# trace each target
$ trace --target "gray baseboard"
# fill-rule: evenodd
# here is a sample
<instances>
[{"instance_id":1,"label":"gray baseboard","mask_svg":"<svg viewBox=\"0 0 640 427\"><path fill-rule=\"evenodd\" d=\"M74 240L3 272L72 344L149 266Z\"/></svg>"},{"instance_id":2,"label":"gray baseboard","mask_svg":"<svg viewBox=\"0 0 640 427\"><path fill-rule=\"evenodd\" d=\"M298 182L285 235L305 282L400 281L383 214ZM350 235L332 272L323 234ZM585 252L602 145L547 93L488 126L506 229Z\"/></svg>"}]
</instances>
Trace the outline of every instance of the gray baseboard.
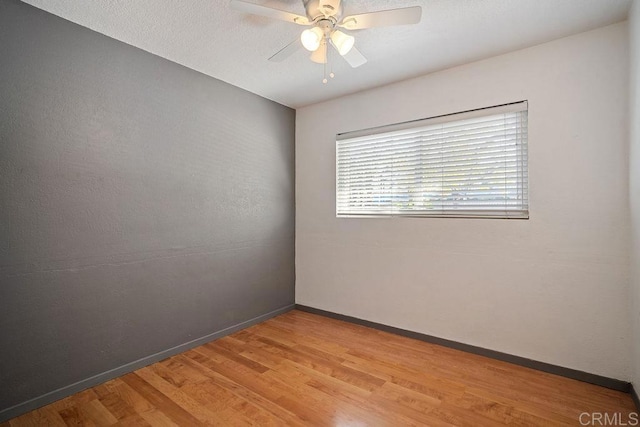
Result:
<instances>
[{"instance_id":1,"label":"gray baseboard","mask_svg":"<svg viewBox=\"0 0 640 427\"><path fill-rule=\"evenodd\" d=\"M142 358L132 362L60 388L24 402L0 411L0 423L59 400L86 389L100 384L146 366L214 340L220 338L294 309L296 305L292 304L281 308L196 339Z\"/></svg>"},{"instance_id":2,"label":"gray baseboard","mask_svg":"<svg viewBox=\"0 0 640 427\"><path fill-rule=\"evenodd\" d=\"M296 304L296 309L303 311L336 319L407 337L482 356L561 376L605 387L611 389L624 392L631 393L631 384L625 381L576 370L505 353L441 338L407 330L328 311L302 305ZM637 396L635 394L636 405L638 405Z\"/></svg>"},{"instance_id":3,"label":"gray baseboard","mask_svg":"<svg viewBox=\"0 0 640 427\"><path fill-rule=\"evenodd\" d=\"M637 391L633 385L631 385L630 388L630 392L635 405L638 412L640 412L640 398L637 392Z\"/></svg>"}]
</instances>

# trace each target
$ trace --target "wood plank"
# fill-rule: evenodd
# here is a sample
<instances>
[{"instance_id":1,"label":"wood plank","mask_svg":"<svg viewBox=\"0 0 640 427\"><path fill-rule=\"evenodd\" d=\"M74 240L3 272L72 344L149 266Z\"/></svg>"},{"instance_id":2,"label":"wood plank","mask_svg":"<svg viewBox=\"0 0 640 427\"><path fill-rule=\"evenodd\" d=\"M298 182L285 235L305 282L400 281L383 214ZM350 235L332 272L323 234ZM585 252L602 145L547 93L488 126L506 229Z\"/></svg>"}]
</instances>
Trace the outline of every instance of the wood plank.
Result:
<instances>
[{"instance_id":1,"label":"wood plank","mask_svg":"<svg viewBox=\"0 0 640 427\"><path fill-rule=\"evenodd\" d=\"M225 377L215 372L208 369L204 366L192 359L187 359L193 364L193 366L212 378L213 382L210 386L214 386L220 387L262 408L271 413L276 417L284 422L288 425L303 425L302 420L297 417L294 413L290 412L276 404L272 401Z\"/></svg>"},{"instance_id":2,"label":"wood plank","mask_svg":"<svg viewBox=\"0 0 640 427\"><path fill-rule=\"evenodd\" d=\"M125 420L130 421L136 419L140 419L137 415L136 410L126 402L115 392L111 391L111 389L103 384L94 388L99 397L99 400L110 413L121 423Z\"/></svg>"},{"instance_id":3,"label":"wood plank","mask_svg":"<svg viewBox=\"0 0 640 427\"><path fill-rule=\"evenodd\" d=\"M108 426L116 424L118 421L116 417L100 402L101 401L97 399L92 401L84 403L79 406L79 410L82 412L84 420L91 420L91 423L94 423L99 426Z\"/></svg>"},{"instance_id":4,"label":"wood plank","mask_svg":"<svg viewBox=\"0 0 640 427\"><path fill-rule=\"evenodd\" d=\"M136 390L120 379L114 381L113 385L110 389L124 402L133 409L136 413L140 414L154 409L153 405L141 396Z\"/></svg>"},{"instance_id":5,"label":"wood plank","mask_svg":"<svg viewBox=\"0 0 640 427\"><path fill-rule=\"evenodd\" d=\"M149 424L155 427L179 427L179 425L172 421L169 417L159 410L153 409L154 410L144 412L139 415Z\"/></svg>"},{"instance_id":6,"label":"wood plank","mask_svg":"<svg viewBox=\"0 0 640 427\"><path fill-rule=\"evenodd\" d=\"M179 407L183 409L184 413L188 413L198 420L199 423L204 423L208 425L224 425L222 417L218 414L198 402L183 391L155 373L154 367L157 368L157 364L153 366L144 368L136 371L136 375L143 379L147 383L153 387L157 391L173 402ZM156 406L164 412L164 407L156 405ZM174 418L171 415L167 414L170 418Z\"/></svg>"},{"instance_id":7,"label":"wood plank","mask_svg":"<svg viewBox=\"0 0 640 427\"><path fill-rule=\"evenodd\" d=\"M198 419L180 406L175 402L148 383L135 373L131 373L121 377L123 381L135 390L155 407L160 408L163 414L178 425L196 425L200 423Z\"/></svg>"},{"instance_id":8,"label":"wood plank","mask_svg":"<svg viewBox=\"0 0 640 427\"><path fill-rule=\"evenodd\" d=\"M78 426L82 425L91 426L96 426L95 421L89 419L85 420L82 413L78 407L74 406L71 406L64 409L59 412L60 415L63 419L66 425L71 426Z\"/></svg>"}]
</instances>

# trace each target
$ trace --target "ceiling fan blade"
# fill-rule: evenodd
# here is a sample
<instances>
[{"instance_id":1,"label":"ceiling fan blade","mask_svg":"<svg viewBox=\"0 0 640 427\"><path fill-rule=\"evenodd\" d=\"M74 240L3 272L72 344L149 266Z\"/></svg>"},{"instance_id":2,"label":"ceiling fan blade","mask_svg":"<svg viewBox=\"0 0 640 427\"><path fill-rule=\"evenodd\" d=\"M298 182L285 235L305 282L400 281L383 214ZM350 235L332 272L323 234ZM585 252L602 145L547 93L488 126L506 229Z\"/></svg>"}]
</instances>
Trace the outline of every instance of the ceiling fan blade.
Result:
<instances>
[{"instance_id":1,"label":"ceiling fan blade","mask_svg":"<svg viewBox=\"0 0 640 427\"><path fill-rule=\"evenodd\" d=\"M342 56L351 67L356 68L366 63L367 59L357 50L354 45L349 52Z\"/></svg>"},{"instance_id":2,"label":"ceiling fan blade","mask_svg":"<svg viewBox=\"0 0 640 427\"><path fill-rule=\"evenodd\" d=\"M281 62L290 56L301 48L302 48L302 44L300 39L298 36L297 38L279 51L267 60L274 62Z\"/></svg>"},{"instance_id":3,"label":"ceiling fan blade","mask_svg":"<svg viewBox=\"0 0 640 427\"><path fill-rule=\"evenodd\" d=\"M318 9L327 15L325 16L332 16L337 13L340 9L340 5L341 1L339 0L319 0L318 5Z\"/></svg>"},{"instance_id":4,"label":"ceiling fan blade","mask_svg":"<svg viewBox=\"0 0 640 427\"><path fill-rule=\"evenodd\" d=\"M346 16L338 26L351 30L363 29L377 27L411 24L415 24L421 21L422 8L419 6L404 8L392 9L375 12Z\"/></svg>"},{"instance_id":5,"label":"ceiling fan blade","mask_svg":"<svg viewBox=\"0 0 640 427\"><path fill-rule=\"evenodd\" d=\"M260 5L239 0L231 0L230 3L231 8L243 12L266 17L285 21L301 25L311 25L307 17L284 11Z\"/></svg>"}]
</instances>

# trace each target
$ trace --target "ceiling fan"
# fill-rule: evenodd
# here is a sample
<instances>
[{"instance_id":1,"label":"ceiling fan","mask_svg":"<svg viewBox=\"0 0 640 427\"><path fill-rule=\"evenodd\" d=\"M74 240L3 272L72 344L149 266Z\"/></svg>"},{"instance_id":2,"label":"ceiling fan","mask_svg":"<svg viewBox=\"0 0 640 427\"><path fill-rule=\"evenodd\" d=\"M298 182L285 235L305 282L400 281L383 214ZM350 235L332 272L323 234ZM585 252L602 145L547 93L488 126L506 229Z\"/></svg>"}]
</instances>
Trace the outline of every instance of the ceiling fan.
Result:
<instances>
[{"instance_id":1,"label":"ceiling fan","mask_svg":"<svg viewBox=\"0 0 640 427\"><path fill-rule=\"evenodd\" d=\"M303 47L312 52L310 59L316 63L327 63L327 46L331 44L343 58L354 68L364 64L368 61L354 46L355 38L340 30L357 30L378 27L408 24L415 24L420 21L422 10L420 6L391 9L342 17L344 0L302 0L306 11L306 16L299 15L277 9L240 0L231 0L230 6L239 11L281 20L311 28L302 31L301 36L270 57L270 61L281 62Z\"/></svg>"}]
</instances>

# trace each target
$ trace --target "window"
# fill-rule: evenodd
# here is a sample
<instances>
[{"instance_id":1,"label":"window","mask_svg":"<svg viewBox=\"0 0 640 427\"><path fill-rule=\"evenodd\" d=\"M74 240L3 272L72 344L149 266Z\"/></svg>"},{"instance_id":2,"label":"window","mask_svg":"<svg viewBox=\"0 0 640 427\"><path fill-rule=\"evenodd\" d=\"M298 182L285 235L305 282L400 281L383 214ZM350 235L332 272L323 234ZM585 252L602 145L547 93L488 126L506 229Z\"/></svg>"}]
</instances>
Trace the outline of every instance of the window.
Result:
<instances>
[{"instance_id":1,"label":"window","mask_svg":"<svg viewBox=\"0 0 640 427\"><path fill-rule=\"evenodd\" d=\"M505 218L528 218L527 123L527 101L510 104L338 135L336 143L336 208L338 217L361 216L415 216Z\"/></svg>"}]
</instances>

